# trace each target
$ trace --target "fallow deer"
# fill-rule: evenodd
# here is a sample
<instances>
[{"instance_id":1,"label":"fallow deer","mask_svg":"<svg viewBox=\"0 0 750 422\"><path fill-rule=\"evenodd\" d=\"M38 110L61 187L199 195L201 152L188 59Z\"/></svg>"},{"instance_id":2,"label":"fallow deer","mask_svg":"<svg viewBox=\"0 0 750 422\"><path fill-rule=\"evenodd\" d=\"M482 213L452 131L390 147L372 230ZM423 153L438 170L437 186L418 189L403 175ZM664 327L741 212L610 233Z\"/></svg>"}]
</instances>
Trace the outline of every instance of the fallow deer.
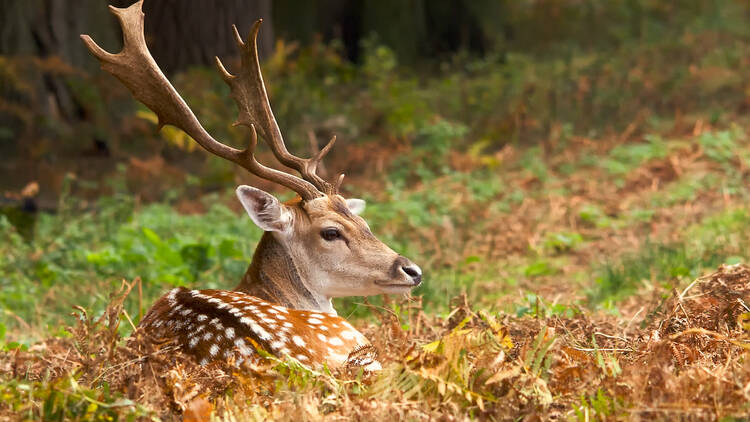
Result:
<instances>
[{"instance_id":1,"label":"fallow deer","mask_svg":"<svg viewBox=\"0 0 750 422\"><path fill-rule=\"evenodd\" d=\"M161 71L145 44L142 0L124 9L109 6L121 24L125 46L120 53L112 54L102 49L87 34L81 37L102 68L116 77L144 104L158 115L159 127L169 124L181 129L205 149L244 168L255 175L294 190L299 198L282 204L272 195L254 187L242 185L236 189L237 196L253 222L265 231L258 245L251 264L236 291L191 291L176 289L159 299L141 323L140 328L159 335L175 338L182 348L205 362L238 353L245 358L251 355L247 339L278 356L287 354L311 363L341 365L353 350L361 351L368 344L364 336L336 315L331 298L405 292L422 283L421 269L376 238L359 214L366 204L361 199L346 199L339 194L343 173L331 184L316 173L318 165L334 144L335 137L313 157L305 159L294 156L287 149L272 111L260 69L256 42L261 20L255 23L246 43L233 25L234 35L241 54L241 67L236 75L229 73L217 57L216 64L240 112L235 124L249 128L250 138L247 148L239 150L217 141L205 130L189 107ZM279 162L301 173L299 177L262 165L254 158L258 130Z\"/></svg>"}]
</instances>

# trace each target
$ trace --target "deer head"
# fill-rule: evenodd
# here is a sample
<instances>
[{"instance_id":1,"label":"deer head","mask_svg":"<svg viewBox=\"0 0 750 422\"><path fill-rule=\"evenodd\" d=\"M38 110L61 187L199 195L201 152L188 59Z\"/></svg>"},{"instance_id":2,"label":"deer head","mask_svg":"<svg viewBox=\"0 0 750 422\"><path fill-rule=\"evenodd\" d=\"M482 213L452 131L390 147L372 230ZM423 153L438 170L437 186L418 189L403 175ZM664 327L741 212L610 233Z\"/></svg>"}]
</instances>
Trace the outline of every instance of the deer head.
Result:
<instances>
[{"instance_id":1,"label":"deer head","mask_svg":"<svg viewBox=\"0 0 750 422\"><path fill-rule=\"evenodd\" d=\"M244 168L253 174L291 189L300 196L297 200L282 205L273 195L247 185L237 188L237 195L252 220L266 232L260 242L250 267L237 289L269 301L296 309L309 309L335 313L330 302L332 297L405 292L420 284L422 276L420 268L395 252L372 234L366 222L358 215L364 208L364 200L346 199L339 194L343 173L332 184L317 175L318 165L334 144L335 137L313 157L304 159L291 154L287 149L272 111L260 69L256 41L261 21L255 23L246 43L233 25L233 31L241 56L241 66L237 74L231 74L217 57L216 65L238 107L239 115L234 124L248 127L249 143L245 149L239 150L215 140L202 126L187 104L163 74L145 44L142 0L125 9L109 7L119 20L123 30L124 46L120 53L112 54L102 49L87 35L80 36L90 51L101 63L102 69L112 74L128 87L136 98L158 115L159 127L170 124L183 130L205 149ZM262 165L255 159L258 131L281 163L299 173L299 177Z\"/></svg>"}]
</instances>

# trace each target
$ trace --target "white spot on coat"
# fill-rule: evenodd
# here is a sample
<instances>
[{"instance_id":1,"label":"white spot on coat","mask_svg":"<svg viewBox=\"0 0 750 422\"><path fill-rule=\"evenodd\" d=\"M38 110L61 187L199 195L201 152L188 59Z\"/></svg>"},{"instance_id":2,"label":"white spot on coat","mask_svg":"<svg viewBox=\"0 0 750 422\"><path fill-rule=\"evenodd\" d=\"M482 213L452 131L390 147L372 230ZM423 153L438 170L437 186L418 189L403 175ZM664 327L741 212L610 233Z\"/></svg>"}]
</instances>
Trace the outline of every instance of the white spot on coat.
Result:
<instances>
[{"instance_id":1,"label":"white spot on coat","mask_svg":"<svg viewBox=\"0 0 750 422\"><path fill-rule=\"evenodd\" d=\"M248 347L247 346L244 341L244 340L237 338L234 343L235 345L239 350L242 355L247 356L251 355L254 351Z\"/></svg>"},{"instance_id":2,"label":"white spot on coat","mask_svg":"<svg viewBox=\"0 0 750 422\"><path fill-rule=\"evenodd\" d=\"M249 324L253 332L255 332L261 340L270 340L272 336L264 329L259 325L253 321Z\"/></svg>"},{"instance_id":3,"label":"white spot on coat","mask_svg":"<svg viewBox=\"0 0 750 422\"><path fill-rule=\"evenodd\" d=\"M174 307L176 303L176 294L178 293L179 289L180 288L173 288L169 293L167 298L171 306Z\"/></svg>"},{"instance_id":4,"label":"white spot on coat","mask_svg":"<svg viewBox=\"0 0 750 422\"><path fill-rule=\"evenodd\" d=\"M276 325L274 324L278 321L277 320L269 318L262 318L261 321L270 326L271 325Z\"/></svg>"}]
</instances>

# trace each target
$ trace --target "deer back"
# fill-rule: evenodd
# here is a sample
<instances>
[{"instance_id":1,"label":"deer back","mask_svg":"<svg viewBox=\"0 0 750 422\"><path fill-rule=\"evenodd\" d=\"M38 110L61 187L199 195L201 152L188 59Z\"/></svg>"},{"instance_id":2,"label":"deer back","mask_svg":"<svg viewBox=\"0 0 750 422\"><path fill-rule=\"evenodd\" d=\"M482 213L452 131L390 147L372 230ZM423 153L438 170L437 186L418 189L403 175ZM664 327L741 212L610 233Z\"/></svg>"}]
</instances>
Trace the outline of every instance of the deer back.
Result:
<instances>
[{"instance_id":1,"label":"deer back","mask_svg":"<svg viewBox=\"0 0 750 422\"><path fill-rule=\"evenodd\" d=\"M289 356L305 364L316 366L325 364L330 367L351 366L361 366L368 370L380 370L380 365L374 357L374 349L363 335L344 319L331 314L313 311L289 309L241 292L220 290L191 290L180 287L171 290L156 302L139 325L139 329L144 329L151 337L171 339L186 353L193 356L202 364L233 358L238 365L247 360L251 361L259 357L256 348L261 348L267 352L281 358Z\"/></svg>"}]
</instances>

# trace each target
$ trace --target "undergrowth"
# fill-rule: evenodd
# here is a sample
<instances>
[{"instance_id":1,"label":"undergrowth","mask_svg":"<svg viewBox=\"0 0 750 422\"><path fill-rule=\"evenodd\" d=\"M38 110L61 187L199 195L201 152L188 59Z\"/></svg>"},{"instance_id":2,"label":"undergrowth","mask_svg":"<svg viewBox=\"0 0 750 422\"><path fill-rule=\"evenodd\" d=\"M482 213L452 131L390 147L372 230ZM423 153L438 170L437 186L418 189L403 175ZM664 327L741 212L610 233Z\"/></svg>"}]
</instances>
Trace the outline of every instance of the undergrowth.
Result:
<instances>
[{"instance_id":1,"label":"undergrowth","mask_svg":"<svg viewBox=\"0 0 750 422\"><path fill-rule=\"evenodd\" d=\"M201 367L165 342L154 343L138 332L125 344L118 333L124 316L122 303L135 284L125 284L100 317L90 316L81 308L69 339L50 339L27 351L20 349L0 355L0 364L5 370L0 378L0 416L21 416L29 419L102 420L143 418L169 420L176 418L236 420L288 420L332 418L379 419L424 419L449 416L460 419L501 419L524 417L572 420L679 418L710 419L738 417L747 413L749 400L746 389L749 312L735 299L750 300L750 268L741 265L721 266L716 273L694 280L684 291L668 293L650 306L639 325L621 324L609 317L531 315L519 318L496 312L477 311L468 306L466 296L455 298L446 317L426 316L418 300L402 301L375 312L378 322L362 328L378 349L384 369L376 373L310 368L294 360L281 360L264 353L265 360L238 368L221 362Z\"/></svg>"},{"instance_id":2,"label":"undergrowth","mask_svg":"<svg viewBox=\"0 0 750 422\"><path fill-rule=\"evenodd\" d=\"M696 278L705 271L721 264L736 264L750 261L750 238L746 235L750 230L750 214L745 207L737 209L729 209L708 217L700 223L692 225L686 229L680 243L655 243L648 241L635 252L627 253L608 263L598 271L602 274L596 279L596 287L589 293L589 300L594 303L607 302L610 308L616 307L615 302L634 293L645 284L661 283L663 288L670 288L678 286L688 279Z\"/></svg>"}]
</instances>

